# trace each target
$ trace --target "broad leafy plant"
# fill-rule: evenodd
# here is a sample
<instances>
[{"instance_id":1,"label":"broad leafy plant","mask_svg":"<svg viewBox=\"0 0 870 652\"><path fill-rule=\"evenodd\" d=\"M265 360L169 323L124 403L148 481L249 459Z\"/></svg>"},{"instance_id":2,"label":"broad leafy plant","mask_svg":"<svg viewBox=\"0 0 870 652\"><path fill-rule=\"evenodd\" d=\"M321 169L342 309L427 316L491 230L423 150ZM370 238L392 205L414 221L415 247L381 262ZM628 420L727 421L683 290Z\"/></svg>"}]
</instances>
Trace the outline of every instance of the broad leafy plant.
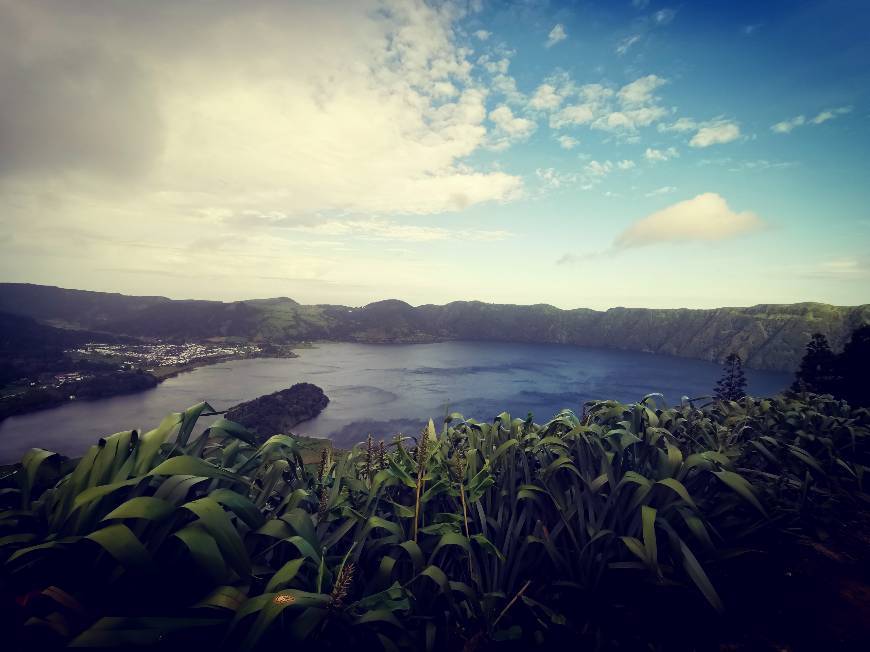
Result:
<instances>
[{"instance_id":1,"label":"broad leafy plant","mask_svg":"<svg viewBox=\"0 0 870 652\"><path fill-rule=\"evenodd\" d=\"M330 648L353 642L366 649L479 649L492 644L527 646L572 638L601 642L595 621L618 601L614 586L660 587L704 600L711 614L727 609L714 585L715 571L757 535L772 528L815 530L831 508L867 502L868 413L822 396L797 396L668 406L659 394L632 404L598 400L586 406L581 417L566 409L543 424L504 413L487 423L453 414L413 436L398 435L388 442L369 441L343 453L324 445L320 461L306 461L297 437L279 434L262 443L240 425L219 417L195 437L197 421L213 411L205 402L171 415L149 432L126 431L103 438L76 461L36 448L5 472L0 517L3 592L23 646L104 646L209 644L217 648L253 650L288 641Z\"/></svg>"}]
</instances>

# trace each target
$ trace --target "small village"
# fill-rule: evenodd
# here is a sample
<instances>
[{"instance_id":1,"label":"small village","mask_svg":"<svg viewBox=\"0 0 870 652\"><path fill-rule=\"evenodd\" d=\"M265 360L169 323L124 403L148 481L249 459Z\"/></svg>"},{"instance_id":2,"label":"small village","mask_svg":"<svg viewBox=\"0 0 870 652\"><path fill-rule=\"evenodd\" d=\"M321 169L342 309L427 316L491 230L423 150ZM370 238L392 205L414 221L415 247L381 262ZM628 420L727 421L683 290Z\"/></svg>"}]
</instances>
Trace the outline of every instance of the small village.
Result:
<instances>
[{"instance_id":1,"label":"small village","mask_svg":"<svg viewBox=\"0 0 870 652\"><path fill-rule=\"evenodd\" d=\"M130 345L121 344L90 343L76 349L70 349L67 353L88 358L96 357L110 360L118 364L119 371L138 369L152 372L162 367L181 367L223 359L255 356L262 351L261 347L251 344L214 344L192 343L175 344L163 343ZM76 374L62 374L57 377L71 376Z\"/></svg>"},{"instance_id":2,"label":"small village","mask_svg":"<svg viewBox=\"0 0 870 652\"><path fill-rule=\"evenodd\" d=\"M19 376L0 388L0 421L6 417L48 407L75 400L91 400L151 389L164 379L199 366L234 359L257 357L267 351L270 355L293 356L291 351L270 347L266 350L258 345L215 342L172 344L157 341L150 343L123 344L89 343L62 350L62 356L54 364L25 367Z\"/></svg>"},{"instance_id":3,"label":"small village","mask_svg":"<svg viewBox=\"0 0 870 652\"><path fill-rule=\"evenodd\" d=\"M88 343L78 348L68 349L65 353L84 361L116 365L115 369L102 369L99 373L114 372L127 372L141 370L161 378L198 365L230 359L253 357L261 353L263 348L256 345L212 344L192 343L174 344L162 343L130 345L121 344ZM83 367L83 369L58 373L43 373L33 377L21 379L20 384L11 394L19 393L28 387L36 389L59 389L76 385L93 377L96 370Z\"/></svg>"}]
</instances>

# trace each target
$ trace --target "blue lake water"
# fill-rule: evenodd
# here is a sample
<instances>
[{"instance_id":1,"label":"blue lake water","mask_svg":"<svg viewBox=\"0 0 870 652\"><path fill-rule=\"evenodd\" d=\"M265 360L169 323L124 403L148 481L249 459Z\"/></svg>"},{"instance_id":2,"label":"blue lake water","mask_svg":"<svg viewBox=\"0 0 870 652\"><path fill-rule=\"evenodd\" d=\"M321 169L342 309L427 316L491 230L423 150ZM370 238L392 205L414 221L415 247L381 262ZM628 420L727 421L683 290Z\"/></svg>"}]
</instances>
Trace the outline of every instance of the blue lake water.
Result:
<instances>
[{"instance_id":1,"label":"blue lake water","mask_svg":"<svg viewBox=\"0 0 870 652\"><path fill-rule=\"evenodd\" d=\"M412 432L429 418L437 420L448 411L487 421L504 410L524 418L530 411L540 423L564 407L580 412L583 401L608 398L633 402L652 392L662 392L670 404L677 404L682 396L709 396L722 368L709 362L649 354L558 345L468 342L449 342L415 345L376 345L326 342L314 348L298 350L300 358L239 360L203 367L167 380L151 391L90 402L72 402L56 408L12 418L0 423L0 463L18 460L30 447L37 446L69 455L80 454L100 436L128 429L151 429L166 415L206 399L217 411L305 380L321 386L331 402L318 418L299 425L294 432L332 438L343 446L371 435L386 439L399 431ZM792 381L789 374L747 370L748 394L767 397L782 390Z\"/></svg>"}]
</instances>

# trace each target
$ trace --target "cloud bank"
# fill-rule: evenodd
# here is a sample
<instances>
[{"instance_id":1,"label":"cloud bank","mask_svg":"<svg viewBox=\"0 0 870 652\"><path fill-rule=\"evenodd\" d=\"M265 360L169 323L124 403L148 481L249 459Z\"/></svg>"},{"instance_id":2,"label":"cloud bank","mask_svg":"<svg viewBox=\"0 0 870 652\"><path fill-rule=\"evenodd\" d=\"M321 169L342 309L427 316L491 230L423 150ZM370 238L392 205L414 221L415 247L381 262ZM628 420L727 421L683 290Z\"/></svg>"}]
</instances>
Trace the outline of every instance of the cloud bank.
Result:
<instances>
[{"instance_id":1,"label":"cloud bank","mask_svg":"<svg viewBox=\"0 0 870 652\"><path fill-rule=\"evenodd\" d=\"M338 12L334 3L254 2L242 6L221 0L205 3L110 3L89 12L87 4L36 1L23 3L0 2L0 144L0 180L23 192L51 187L62 193L89 194L98 205L120 178L143 202L159 201L171 192L175 200L221 206L254 204L259 208L298 212L341 211L425 214L456 210L480 202L505 200L519 191L522 180L509 174L468 169L460 160L486 144L487 89L473 77L469 50L457 44L453 26L463 10L449 3L432 7L420 1L346 1Z\"/></svg>"},{"instance_id":2,"label":"cloud bank","mask_svg":"<svg viewBox=\"0 0 870 652\"><path fill-rule=\"evenodd\" d=\"M718 120L705 124L701 125L695 134L690 140L689 145L697 148L705 148L713 145L729 143L739 138L741 134L740 129L738 124L732 121L724 120Z\"/></svg>"},{"instance_id":3,"label":"cloud bank","mask_svg":"<svg viewBox=\"0 0 870 652\"><path fill-rule=\"evenodd\" d=\"M33 280L66 278L72 264L77 285L121 290L104 270L130 270L128 274L186 274L190 284L160 291L202 296L204 284L221 287L222 295L249 296L259 285L253 266L268 263L272 277L377 286L408 268L407 283L426 283L426 276L414 277L415 264L381 256L374 265L358 251L352 265L342 262L349 242L372 237L400 242L443 239L446 231L416 222L414 217L450 213L487 202L507 202L523 194L522 178L491 166L469 165L467 157L491 145L494 133L508 144L525 137L534 126L497 105L512 81L501 68L494 73L477 63L472 46L490 37L488 33L464 36L458 26L469 10L466 2L429 4L420 0L338 0L326 3L274 0L187 2L153 0L148 2L0 1L0 273ZM504 237L493 225L467 224L462 233L470 239ZM121 286L127 291L154 292L145 275ZM242 223L250 211L279 218ZM290 222L310 230L290 230Z\"/></svg>"},{"instance_id":4,"label":"cloud bank","mask_svg":"<svg viewBox=\"0 0 870 652\"><path fill-rule=\"evenodd\" d=\"M656 212L634 223L616 237L614 244L614 249L625 249L663 243L696 242L710 242L728 239L760 229L763 225L762 220L754 213L749 211L735 212L728 205L724 198L715 193L709 192L698 195L691 199L682 201Z\"/></svg>"},{"instance_id":5,"label":"cloud bank","mask_svg":"<svg viewBox=\"0 0 870 652\"><path fill-rule=\"evenodd\" d=\"M783 134L788 134L796 128L808 125L817 125L822 124L842 115L849 114L852 110L852 106L844 106L820 111L816 116L808 119L805 115L801 115L776 123L770 127L774 133Z\"/></svg>"},{"instance_id":6,"label":"cloud bank","mask_svg":"<svg viewBox=\"0 0 870 652\"><path fill-rule=\"evenodd\" d=\"M548 35L548 38L545 44L545 48L549 48L566 39L567 35L563 25L561 23L554 26Z\"/></svg>"}]
</instances>

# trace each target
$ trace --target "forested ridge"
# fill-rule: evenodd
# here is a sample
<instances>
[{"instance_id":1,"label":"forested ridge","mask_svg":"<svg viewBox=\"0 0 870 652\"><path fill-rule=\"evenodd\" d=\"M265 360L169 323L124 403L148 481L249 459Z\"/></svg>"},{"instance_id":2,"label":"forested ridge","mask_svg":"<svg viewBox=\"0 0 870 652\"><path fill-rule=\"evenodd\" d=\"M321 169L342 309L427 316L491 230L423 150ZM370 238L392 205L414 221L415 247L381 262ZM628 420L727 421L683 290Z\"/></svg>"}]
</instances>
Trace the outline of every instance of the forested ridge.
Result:
<instances>
[{"instance_id":1,"label":"forested ridge","mask_svg":"<svg viewBox=\"0 0 870 652\"><path fill-rule=\"evenodd\" d=\"M731 353L738 353L748 367L792 372L798 367L807 341L816 332L824 334L835 350L841 349L853 329L870 322L870 305L846 307L809 303L709 309L665 309L613 308L604 312L581 308L566 311L549 305L516 305L463 301L440 305L413 306L398 300L379 301L359 308L331 305L304 305L286 297L234 302L172 300L160 297L138 297L25 284L0 284L0 310L60 325L135 336L180 340L229 336L253 341L287 343L315 340L330 340L381 343L433 342L454 339L558 343L649 352L721 362Z\"/></svg>"}]
</instances>

